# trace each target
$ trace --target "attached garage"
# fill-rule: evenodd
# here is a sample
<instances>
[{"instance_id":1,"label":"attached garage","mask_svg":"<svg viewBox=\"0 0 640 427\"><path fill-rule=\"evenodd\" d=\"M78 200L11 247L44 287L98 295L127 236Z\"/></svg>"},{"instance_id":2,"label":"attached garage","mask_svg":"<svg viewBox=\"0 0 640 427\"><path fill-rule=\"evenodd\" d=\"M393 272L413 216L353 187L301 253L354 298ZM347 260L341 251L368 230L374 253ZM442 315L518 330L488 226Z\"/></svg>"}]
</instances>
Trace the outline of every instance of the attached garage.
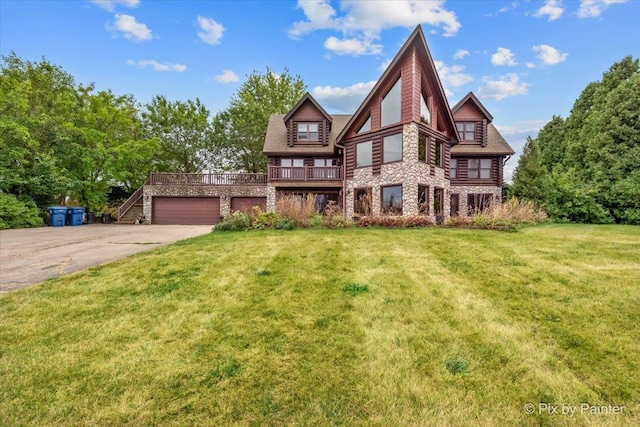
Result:
<instances>
[{"instance_id":1,"label":"attached garage","mask_svg":"<svg viewBox=\"0 0 640 427\"><path fill-rule=\"evenodd\" d=\"M266 207L267 201L266 197L233 197L231 200L231 212L240 211L247 211L251 210L254 206L258 206L264 211L266 211Z\"/></svg>"},{"instance_id":2,"label":"attached garage","mask_svg":"<svg viewBox=\"0 0 640 427\"><path fill-rule=\"evenodd\" d=\"M152 204L152 224L211 225L220 222L220 197L153 197Z\"/></svg>"}]
</instances>

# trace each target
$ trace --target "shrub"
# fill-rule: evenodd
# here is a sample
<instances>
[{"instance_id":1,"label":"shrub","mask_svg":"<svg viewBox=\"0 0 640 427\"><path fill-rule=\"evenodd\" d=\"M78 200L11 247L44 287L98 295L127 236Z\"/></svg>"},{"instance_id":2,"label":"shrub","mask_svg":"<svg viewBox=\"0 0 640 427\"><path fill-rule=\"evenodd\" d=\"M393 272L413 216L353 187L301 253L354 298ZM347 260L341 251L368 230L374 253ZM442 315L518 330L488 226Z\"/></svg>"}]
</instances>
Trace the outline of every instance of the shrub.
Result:
<instances>
[{"instance_id":1,"label":"shrub","mask_svg":"<svg viewBox=\"0 0 640 427\"><path fill-rule=\"evenodd\" d=\"M224 218L224 220L218 224L214 226L213 231L241 231L249 229L251 225L251 218L247 214L237 211L239 212L235 212L229 216Z\"/></svg>"},{"instance_id":2,"label":"shrub","mask_svg":"<svg viewBox=\"0 0 640 427\"><path fill-rule=\"evenodd\" d=\"M43 221L39 214L39 211L35 203L31 200L22 200L11 194L0 194L0 229L37 227L43 225Z\"/></svg>"},{"instance_id":3,"label":"shrub","mask_svg":"<svg viewBox=\"0 0 640 427\"><path fill-rule=\"evenodd\" d=\"M516 198L512 198L505 202L500 204L495 204L482 211L478 211L466 217L451 217L445 225L457 227L472 227L494 229L503 229L514 230L517 225L534 224L544 222L547 218L546 213L530 201L523 201Z\"/></svg>"},{"instance_id":4,"label":"shrub","mask_svg":"<svg viewBox=\"0 0 640 427\"><path fill-rule=\"evenodd\" d=\"M346 221L343 210L339 207L335 201L329 201L324 213L324 214L321 218L321 223L325 228L347 227L352 225L352 221Z\"/></svg>"},{"instance_id":5,"label":"shrub","mask_svg":"<svg viewBox=\"0 0 640 427\"><path fill-rule=\"evenodd\" d=\"M424 227L434 225L428 216L412 215L414 216L370 216L360 217L356 222L356 226L360 227L379 226L390 228Z\"/></svg>"},{"instance_id":6,"label":"shrub","mask_svg":"<svg viewBox=\"0 0 640 427\"><path fill-rule=\"evenodd\" d=\"M315 204L315 195L308 194L302 197L294 195L284 195L279 198L277 202L277 212L282 216L290 219L297 227L308 227L310 224L310 219L316 215Z\"/></svg>"}]
</instances>

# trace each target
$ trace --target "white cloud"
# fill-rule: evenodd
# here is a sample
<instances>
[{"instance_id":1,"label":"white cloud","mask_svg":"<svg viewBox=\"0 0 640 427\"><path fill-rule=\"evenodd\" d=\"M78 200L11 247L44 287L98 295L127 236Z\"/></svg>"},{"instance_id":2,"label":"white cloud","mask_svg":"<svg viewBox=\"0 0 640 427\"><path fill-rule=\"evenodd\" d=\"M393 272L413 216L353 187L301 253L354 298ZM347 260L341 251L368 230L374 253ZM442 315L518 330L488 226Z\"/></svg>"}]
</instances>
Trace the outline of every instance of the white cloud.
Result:
<instances>
[{"instance_id":1,"label":"white cloud","mask_svg":"<svg viewBox=\"0 0 640 427\"><path fill-rule=\"evenodd\" d=\"M362 40L354 38L350 39L343 39L341 40L332 36L325 41L324 46L327 50L331 51L339 55L347 55L358 56L368 54L378 54L382 53L382 45L373 43L373 40Z\"/></svg>"},{"instance_id":2,"label":"white cloud","mask_svg":"<svg viewBox=\"0 0 640 427\"><path fill-rule=\"evenodd\" d=\"M536 57L541 60L544 64L549 65L554 65L559 63L565 61L568 56L566 53L562 53L558 50L553 47L548 45L543 44L533 46L532 50L537 53Z\"/></svg>"},{"instance_id":3,"label":"white cloud","mask_svg":"<svg viewBox=\"0 0 640 427\"><path fill-rule=\"evenodd\" d=\"M123 14L115 14L115 29L123 33L125 38L129 39L133 39L137 41L144 41L152 39L152 32L145 24L137 22L134 16Z\"/></svg>"},{"instance_id":4,"label":"white cloud","mask_svg":"<svg viewBox=\"0 0 640 427\"><path fill-rule=\"evenodd\" d=\"M526 65L527 68L532 69L536 67L535 63L531 62L527 62Z\"/></svg>"},{"instance_id":5,"label":"white cloud","mask_svg":"<svg viewBox=\"0 0 640 427\"><path fill-rule=\"evenodd\" d=\"M514 73L509 73L496 80L492 80L488 77L483 77L483 86L479 87L478 91L478 95L483 98L490 98L498 101L508 97L527 94L530 84L524 82L520 82L518 75Z\"/></svg>"},{"instance_id":6,"label":"white cloud","mask_svg":"<svg viewBox=\"0 0 640 427\"><path fill-rule=\"evenodd\" d=\"M612 4L620 4L625 3L629 0L580 0L580 6L577 12L577 16L580 18L585 18L596 17L600 16L602 12Z\"/></svg>"},{"instance_id":7,"label":"white cloud","mask_svg":"<svg viewBox=\"0 0 640 427\"><path fill-rule=\"evenodd\" d=\"M371 81L364 83L357 83L348 87L317 86L312 89L311 94L322 105L331 110L346 113L353 113L360 105L375 85L377 81Z\"/></svg>"},{"instance_id":8,"label":"white cloud","mask_svg":"<svg viewBox=\"0 0 640 427\"><path fill-rule=\"evenodd\" d=\"M547 0L544 6L543 6L534 13L534 17L541 17L548 16L548 21L558 20L562 15L565 9L562 5L562 0Z\"/></svg>"},{"instance_id":9,"label":"white cloud","mask_svg":"<svg viewBox=\"0 0 640 427\"><path fill-rule=\"evenodd\" d=\"M217 82L224 83L224 84L237 82L240 80L238 75L231 70L223 70L222 74L218 75L214 77Z\"/></svg>"},{"instance_id":10,"label":"white cloud","mask_svg":"<svg viewBox=\"0 0 640 427\"><path fill-rule=\"evenodd\" d=\"M222 36L225 29L222 25L218 23L213 19L199 16L197 18L199 28L202 30L198 32L198 37L204 42L208 44L215 45L220 44L220 40Z\"/></svg>"},{"instance_id":11,"label":"white cloud","mask_svg":"<svg viewBox=\"0 0 640 427\"><path fill-rule=\"evenodd\" d=\"M160 72L172 71L175 72L182 72L186 70L186 66L178 63L172 64L162 64L154 60L142 60L136 61L132 60L128 60L127 64L132 66L136 66L141 69L145 69L149 66L153 68L155 71Z\"/></svg>"},{"instance_id":12,"label":"white cloud","mask_svg":"<svg viewBox=\"0 0 640 427\"><path fill-rule=\"evenodd\" d=\"M402 27L412 28L419 24L424 24L437 27L442 29L444 36L452 36L456 34L461 26L454 12L444 8L444 0L423 1L415 0L380 1L342 0L340 4L341 17L331 5L329 0L299 0L297 8L301 8L307 20L294 22L288 31L289 36L295 39L317 30L334 30L342 33L344 37L342 41L332 36L324 43L334 47L337 41L356 43L368 47L366 53L373 53L383 46L372 43L380 38L380 33L387 28ZM350 54L361 55L361 49L344 49L340 50Z\"/></svg>"},{"instance_id":13,"label":"white cloud","mask_svg":"<svg viewBox=\"0 0 640 427\"><path fill-rule=\"evenodd\" d=\"M380 69L382 72L386 71L386 70L391 63L393 59L390 58L382 62L381 66L380 64Z\"/></svg>"},{"instance_id":14,"label":"white cloud","mask_svg":"<svg viewBox=\"0 0 640 427\"><path fill-rule=\"evenodd\" d=\"M491 63L494 65L500 66L504 65L511 66L517 65L517 62L515 60L515 55L510 49L499 47L495 53L491 57Z\"/></svg>"},{"instance_id":15,"label":"white cloud","mask_svg":"<svg viewBox=\"0 0 640 427\"><path fill-rule=\"evenodd\" d=\"M444 64L444 62L436 60L434 63L447 97L451 97L453 94L451 89L460 87L466 85L474 80L470 74L464 73L465 67L461 65L456 65L448 66Z\"/></svg>"},{"instance_id":16,"label":"white cloud","mask_svg":"<svg viewBox=\"0 0 640 427\"><path fill-rule=\"evenodd\" d=\"M116 5L121 4L126 7L133 8L137 7L141 0L89 0L93 3L106 10L111 11L115 9Z\"/></svg>"},{"instance_id":17,"label":"white cloud","mask_svg":"<svg viewBox=\"0 0 640 427\"><path fill-rule=\"evenodd\" d=\"M468 50L462 49L458 49L454 55L454 59L462 59L467 56L471 54L470 53Z\"/></svg>"}]
</instances>

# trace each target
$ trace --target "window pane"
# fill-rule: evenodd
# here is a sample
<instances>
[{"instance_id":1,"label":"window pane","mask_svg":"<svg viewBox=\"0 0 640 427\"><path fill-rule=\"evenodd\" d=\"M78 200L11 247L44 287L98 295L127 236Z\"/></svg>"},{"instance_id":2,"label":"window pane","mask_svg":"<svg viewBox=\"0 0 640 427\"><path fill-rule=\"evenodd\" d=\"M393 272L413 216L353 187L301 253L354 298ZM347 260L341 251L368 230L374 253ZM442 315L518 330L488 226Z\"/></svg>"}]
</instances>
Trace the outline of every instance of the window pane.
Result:
<instances>
[{"instance_id":1,"label":"window pane","mask_svg":"<svg viewBox=\"0 0 640 427\"><path fill-rule=\"evenodd\" d=\"M386 163L402 160L402 134L395 134L383 138L383 162Z\"/></svg>"},{"instance_id":2,"label":"window pane","mask_svg":"<svg viewBox=\"0 0 640 427\"><path fill-rule=\"evenodd\" d=\"M466 123L462 123L458 122L460 123L456 123L457 130L460 132L464 132L465 124Z\"/></svg>"},{"instance_id":3,"label":"window pane","mask_svg":"<svg viewBox=\"0 0 640 427\"><path fill-rule=\"evenodd\" d=\"M318 124L316 123L310 123L312 124L308 124L308 128L309 132L317 132L318 130Z\"/></svg>"},{"instance_id":4,"label":"window pane","mask_svg":"<svg viewBox=\"0 0 640 427\"><path fill-rule=\"evenodd\" d=\"M479 167L479 160L477 159L469 159L469 169L478 169Z\"/></svg>"},{"instance_id":5,"label":"window pane","mask_svg":"<svg viewBox=\"0 0 640 427\"><path fill-rule=\"evenodd\" d=\"M355 189L354 193L355 201L354 208L354 212L365 215L371 215L371 210L372 194L371 188L362 188L360 189Z\"/></svg>"},{"instance_id":6,"label":"window pane","mask_svg":"<svg viewBox=\"0 0 640 427\"><path fill-rule=\"evenodd\" d=\"M486 169L490 169L491 167L491 159L482 159L480 160L481 166L481 168Z\"/></svg>"},{"instance_id":7,"label":"window pane","mask_svg":"<svg viewBox=\"0 0 640 427\"><path fill-rule=\"evenodd\" d=\"M371 129L371 119L372 118L368 117L364 124L363 124L357 132L358 134L364 132L370 131Z\"/></svg>"},{"instance_id":8,"label":"window pane","mask_svg":"<svg viewBox=\"0 0 640 427\"><path fill-rule=\"evenodd\" d=\"M420 102L421 100L420 109L420 113L421 121L426 124L430 124L431 117L430 112L427 106L427 104L425 100L424 95L421 94Z\"/></svg>"},{"instance_id":9,"label":"window pane","mask_svg":"<svg viewBox=\"0 0 640 427\"><path fill-rule=\"evenodd\" d=\"M451 159L450 164L450 178L457 178L457 159Z\"/></svg>"},{"instance_id":10,"label":"window pane","mask_svg":"<svg viewBox=\"0 0 640 427\"><path fill-rule=\"evenodd\" d=\"M372 141L368 141L362 143L356 144L356 167L361 167L370 166L372 163Z\"/></svg>"},{"instance_id":11,"label":"window pane","mask_svg":"<svg viewBox=\"0 0 640 427\"><path fill-rule=\"evenodd\" d=\"M292 159L281 159L281 166L286 167L291 167L292 165Z\"/></svg>"},{"instance_id":12,"label":"window pane","mask_svg":"<svg viewBox=\"0 0 640 427\"><path fill-rule=\"evenodd\" d=\"M381 104L381 127L400 122L401 118L401 77L398 80L382 101Z\"/></svg>"},{"instance_id":13,"label":"window pane","mask_svg":"<svg viewBox=\"0 0 640 427\"><path fill-rule=\"evenodd\" d=\"M427 142L428 140L426 135L420 133L419 137L418 156L418 160L421 161L426 162L427 160Z\"/></svg>"},{"instance_id":14,"label":"window pane","mask_svg":"<svg viewBox=\"0 0 640 427\"><path fill-rule=\"evenodd\" d=\"M393 186L391 187L382 187L382 207L383 213L388 214L402 214L402 186Z\"/></svg>"},{"instance_id":15,"label":"window pane","mask_svg":"<svg viewBox=\"0 0 640 427\"><path fill-rule=\"evenodd\" d=\"M296 167L303 167L304 165L304 160L302 159L293 159L293 166Z\"/></svg>"},{"instance_id":16,"label":"window pane","mask_svg":"<svg viewBox=\"0 0 640 427\"><path fill-rule=\"evenodd\" d=\"M490 173L490 169L481 169L480 172L480 178L485 179L487 179L491 178Z\"/></svg>"},{"instance_id":17,"label":"window pane","mask_svg":"<svg viewBox=\"0 0 640 427\"><path fill-rule=\"evenodd\" d=\"M442 167L443 164L442 159L442 143L438 142L436 142L435 149L435 157L434 161L436 166L441 167Z\"/></svg>"}]
</instances>

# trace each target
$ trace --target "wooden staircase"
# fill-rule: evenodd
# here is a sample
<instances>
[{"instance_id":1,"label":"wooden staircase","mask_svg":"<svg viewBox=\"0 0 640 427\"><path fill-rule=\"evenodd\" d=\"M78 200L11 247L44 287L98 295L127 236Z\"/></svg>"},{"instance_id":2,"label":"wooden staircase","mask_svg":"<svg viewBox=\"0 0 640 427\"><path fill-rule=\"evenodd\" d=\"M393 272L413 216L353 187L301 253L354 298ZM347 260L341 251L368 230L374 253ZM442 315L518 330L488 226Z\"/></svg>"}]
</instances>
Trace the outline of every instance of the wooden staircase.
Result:
<instances>
[{"instance_id":1,"label":"wooden staircase","mask_svg":"<svg viewBox=\"0 0 640 427\"><path fill-rule=\"evenodd\" d=\"M142 198L145 185L149 184L149 178L148 180L122 204L118 209L118 214L117 221L120 223L134 223L138 218L143 216L143 202Z\"/></svg>"}]
</instances>

